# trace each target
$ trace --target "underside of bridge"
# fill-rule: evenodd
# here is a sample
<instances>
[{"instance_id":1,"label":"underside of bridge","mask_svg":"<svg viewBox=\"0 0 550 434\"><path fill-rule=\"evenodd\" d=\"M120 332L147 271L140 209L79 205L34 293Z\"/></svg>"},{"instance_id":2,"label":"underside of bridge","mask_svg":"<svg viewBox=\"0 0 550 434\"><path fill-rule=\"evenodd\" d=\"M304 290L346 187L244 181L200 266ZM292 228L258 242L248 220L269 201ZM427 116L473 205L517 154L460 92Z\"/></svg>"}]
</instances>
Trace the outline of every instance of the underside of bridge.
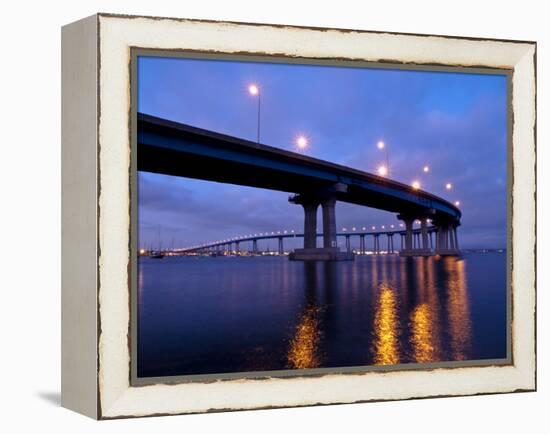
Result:
<instances>
[{"instance_id":1,"label":"underside of bridge","mask_svg":"<svg viewBox=\"0 0 550 434\"><path fill-rule=\"evenodd\" d=\"M347 191L347 186L343 184L335 184L331 187L320 190L316 193L298 194L290 197L289 202L302 206L304 213L304 248L296 249L289 256L290 260L309 261L329 261L354 260L354 254L350 247L350 235L346 235L346 251L341 251L337 243L336 217L335 206L338 194ZM434 220L435 211L429 209L413 214L399 214L397 218L404 222L405 230L402 236L402 247L399 254L404 257L427 256L439 255L444 256L455 256L460 255L457 232L457 228L460 224L458 220L440 218ZM317 211L320 206L322 210L322 247L317 247ZM374 235L375 253L380 252L379 235ZM393 234L388 234L388 246L391 242L392 248L387 248L387 253L393 252ZM420 231L414 231L413 225L415 221L420 221ZM429 231L428 222L432 220L434 225ZM435 233L435 247L430 233ZM361 241L364 247L364 236Z\"/></svg>"},{"instance_id":2,"label":"underside of bridge","mask_svg":"<svg viewBox=\"0 0 550 434\"><path fill-rule=\"evenodd\" d=\"M304 212L304 248L296 249L289 257L293 260L352 260L353 256L352 250L341 251L337 244L335 203L341 201L396 213L405 224L404 245L400 252L402 256L459 255L457 228L460 224L461 212L457 207L442 198L396 181L358 170L257 143L138 113L137 136L137 170L274 190L293 193L289 200L293 204L302 205ZM322 210L323 242L321 248L316 246L317 228L317 211L320 206ZM428 220L432 222L436 232L436 242L434 247L429 241ZM413 231L413 221L421 221L421 227L418 234Z\"/></svg>"}]
</instances>

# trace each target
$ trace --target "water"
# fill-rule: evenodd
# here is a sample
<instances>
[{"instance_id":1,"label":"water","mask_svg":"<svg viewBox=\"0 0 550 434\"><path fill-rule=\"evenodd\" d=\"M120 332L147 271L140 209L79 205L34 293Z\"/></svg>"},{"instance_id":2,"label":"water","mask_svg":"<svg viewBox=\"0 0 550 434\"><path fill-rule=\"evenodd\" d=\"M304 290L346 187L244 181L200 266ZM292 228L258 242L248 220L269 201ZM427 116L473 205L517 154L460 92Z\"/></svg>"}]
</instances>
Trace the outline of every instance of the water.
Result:
<instances>
[{"instance_id":1,"label":"water","mask_svg":"<svg viewBox=\"0 0 550 434\"><path fill-rule=\"evenodd\" d=\"M401 258L397 256L361 256L350 262L307 263L290 261L285 257L166 257L163 261L140 257L138 281L138 376L143 377L374 365L506 358L506 261L503 253L470 253L461 258Z\"/></svg>"}]
</instances>

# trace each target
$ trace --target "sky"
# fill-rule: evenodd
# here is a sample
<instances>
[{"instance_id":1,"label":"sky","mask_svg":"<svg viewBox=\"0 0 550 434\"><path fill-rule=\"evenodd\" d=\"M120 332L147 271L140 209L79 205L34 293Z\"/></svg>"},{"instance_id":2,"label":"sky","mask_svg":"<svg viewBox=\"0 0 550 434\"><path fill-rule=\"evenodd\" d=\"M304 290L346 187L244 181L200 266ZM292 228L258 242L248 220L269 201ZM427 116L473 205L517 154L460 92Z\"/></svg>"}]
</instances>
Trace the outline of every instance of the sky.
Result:
<instances>
[{"instance_id":1,"label":"sky","mask_svg":"<svg viewBox=\"0 0 550 434\"><path fill-rule=\"evenodd\" d=\"M502 75L268 63L141 56L138 60L138 111L144 113L246 139L256 141L258 97L250 94L247 87L253 83L259 87L261 95L261 143L373 173L387 160L391 178L409 184L419 180L422 189L454 202L459 201L463 215L458 233L461 248L502 248L506 246L506 181L507 99L506 76ZM282 230L303 231L302 207L288 203L288 193L149 173L138 172L138 219L140 248L183 247L231 237ZM356 227L399 224L395 214L338 201L336 211L337 229ZM302 151L295 142L301 134L307 138L308 146ZM385 143L384 151L377 148L379 140ZM425 165L431 169L427 174L422 171ZM452 190L445 189L446 183L452 183ZM267 247L275 249L275 241Z\"/></svg>"}]
</instances>

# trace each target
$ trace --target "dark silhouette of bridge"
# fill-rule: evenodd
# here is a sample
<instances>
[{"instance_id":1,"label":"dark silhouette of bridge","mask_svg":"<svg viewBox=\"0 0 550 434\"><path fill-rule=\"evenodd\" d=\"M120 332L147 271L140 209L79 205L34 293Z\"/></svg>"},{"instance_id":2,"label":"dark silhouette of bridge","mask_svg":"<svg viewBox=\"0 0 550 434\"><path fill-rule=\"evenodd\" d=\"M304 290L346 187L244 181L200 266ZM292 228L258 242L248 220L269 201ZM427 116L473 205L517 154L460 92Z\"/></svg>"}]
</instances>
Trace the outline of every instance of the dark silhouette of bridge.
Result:
<instances>
[{"instance_id":1,"label":"dark silhouette of bridge","mask_svg":"<svg viewBox=\"0 0 550 434\"><path fill-rule=\"evenodd\" d=\"M337 239L335 203L339 201L375 208L396 213L398 218L404 222L404 244L400 251L401 256L459 255L457 228L460 224L461 211L451 203L432 194L396 181L340 165L238 138L139 113L137 119L137 169L143 171L268 189L292 193L289 202L302 206L304 210L304 248L293 251L289 258L296 260L328 260L353 259L353 252L339 250ZM322 206L322 247L317 247L317 209ZM417 237L412 223L416 220L420 220L419 243L414 242ZM430 233L435 233L435 243L430 244ZM428 229L428 220L432 222L433 228Z\"/></svg>"}]
</instances>

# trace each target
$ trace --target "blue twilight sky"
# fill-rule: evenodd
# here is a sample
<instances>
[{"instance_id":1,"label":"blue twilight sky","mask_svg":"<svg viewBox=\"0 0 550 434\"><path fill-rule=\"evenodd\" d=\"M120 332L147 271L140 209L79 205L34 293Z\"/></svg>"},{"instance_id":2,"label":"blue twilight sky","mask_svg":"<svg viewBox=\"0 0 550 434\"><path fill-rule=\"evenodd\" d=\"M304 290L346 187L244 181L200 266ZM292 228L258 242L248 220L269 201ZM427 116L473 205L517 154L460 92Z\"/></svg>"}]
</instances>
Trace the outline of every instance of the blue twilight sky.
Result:
<instances>
[{"instance_id":1,"label":"blue twilight sky","mask_svg":"<svg viewBox=\"0 0 550 434\"><path fill-rule=\"evenodd\" d=\"M307 155L374 173L386 159L386 153L376 148L379 140L386 142L391 177L407 184L419 179L423 189L453 201L460 200L463 217L459 233L461 247L506 247L506 76L497 75L412 71L150 57L140 57L138 63L138 111L246 139L256 140L257 98L248 93L249 83L257 83L261 93L261 143L297 152L296 137L303 133L308 139ZM140 172L139 177L139 244L143 247L157 247L160 239L164 247L189 245L236 236L276 230L302 230L303 214L301 207L288 203L288 193ZM337 203L337 228L399 224L394 214L349 204ZM421 169L427 164L431 171L425 175ZM451 191L444 189L447 182L454 184Z\"/></svg>"}]
</instances>

